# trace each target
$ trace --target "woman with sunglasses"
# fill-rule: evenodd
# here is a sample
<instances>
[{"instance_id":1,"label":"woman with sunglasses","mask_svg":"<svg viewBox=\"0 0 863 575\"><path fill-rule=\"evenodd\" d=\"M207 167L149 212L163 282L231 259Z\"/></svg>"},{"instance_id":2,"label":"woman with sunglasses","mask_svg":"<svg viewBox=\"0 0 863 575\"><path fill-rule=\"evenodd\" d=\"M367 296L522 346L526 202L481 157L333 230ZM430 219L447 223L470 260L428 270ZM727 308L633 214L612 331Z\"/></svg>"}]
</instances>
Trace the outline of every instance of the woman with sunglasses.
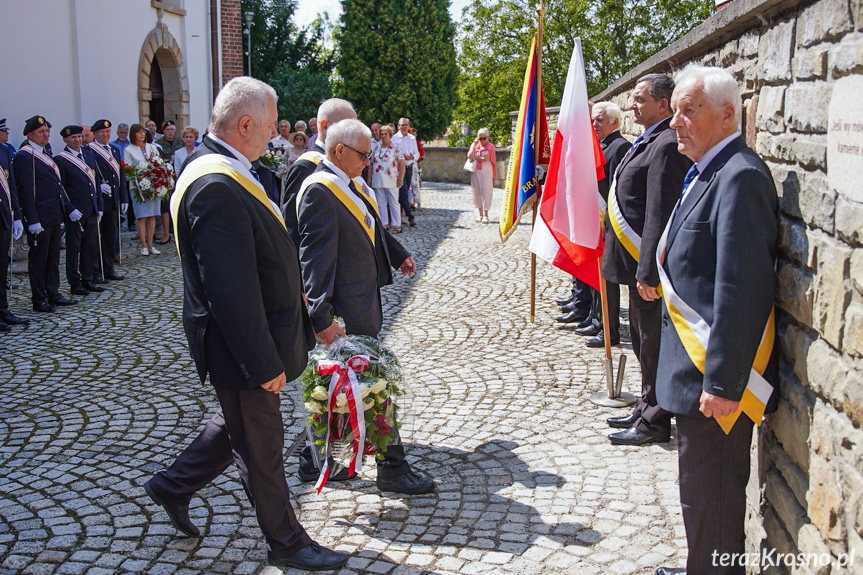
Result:
<instances>
[{"instance_id":1,"label":"woman with sunglasses","mask_svg":"<svg viewBox=\"0 0 863 575\"><path fill-rule=\"evenodd\" d=\"M475 206L479 212L476 222L485 224L489 223L488 214L492 201L494 177L496 166L495 146L489 142L489 128L480 128L477 137L471 145L467 155L468 159L476 162L476 169L471 175L471 184Z\"/></svg>"}]
</instances>

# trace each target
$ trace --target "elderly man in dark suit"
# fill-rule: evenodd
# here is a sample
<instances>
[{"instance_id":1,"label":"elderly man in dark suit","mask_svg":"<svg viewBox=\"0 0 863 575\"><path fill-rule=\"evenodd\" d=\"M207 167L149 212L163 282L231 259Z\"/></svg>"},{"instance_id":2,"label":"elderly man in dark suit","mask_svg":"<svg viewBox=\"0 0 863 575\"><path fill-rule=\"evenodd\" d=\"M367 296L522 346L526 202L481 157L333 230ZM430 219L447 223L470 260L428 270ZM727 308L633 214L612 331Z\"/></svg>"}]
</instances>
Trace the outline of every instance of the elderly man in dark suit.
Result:
<instances>
[{"instance_id":1,"label":"elderly man in dark suit","mask_svg":"<svg viewBox=\"0 0 863 575\"><path fill-rule=\"evenodd\" d=\"M251 162L265 153L277 119L276 94L270 86L249 77L238 77L227 83L216 98L207 137L199 148L187 159L170 202L184 275L184 325L193 358L202 381L209 375L221 408L169 469L159 472L144 485L149 496L166 510L175 526L187 535L198 536L199 530L188 518L188 504L194 493L221 474L232 463L236 463L246 491L255 508L258 522L265 536L270 564L310 570L336 569L348 559L312 542L294 514L284 473L284 431L278 395L288 381L297 377L304 369L312 337L304 307L296 250L279 214L255 176Z\"/></svg>"},{"instance_id":2,"label":"elderly man in dark suit","mask_svg":"<svg viewBox=\"0 0 863 575\"><path fill-rule=\"evenodd\" d=\"M0 144L0 332L6 332L10 331L9 325L18 325L30 323L28 319L17 317L9 310L6 285L6 279L10 264L11 240L20 238L23 232L23 226L17 191L11 166L11 154L5 145ZM0 121L0 132L5 129L5 119Z\"/></svg>"},{"instance_id":3,"label":"elderly man in dark suit","mask_svg":"<svg viewBox=\"0 0 863 575\"><path fill-rule=\"evenodd\" d=\"M329 345L336 335L353 334L377 337L383 322L380 288L393 282L393 269L400 269L403 275L414 275L416 268L414 260L382 224L378 214L374 191L364 185L360 177L371 156L371 131L358 120L345 119L329 127L326 136L327 155L313 175L306 179L297 197L297 207L300 236L300 259L312 326L318 339ZM378 463L377 485L381 490L412 494L426 493L434 489L434 482L413 472L404 457L404 448L399 441L387 449L384 461ZM311 461L301 459L301 478L316 479L318 474ZM340 316L345 322L344 332L334 321L334 316Z\"/></svg>"},{"instance_id":4,"label":"elderly man in dark suit","mask_svg":"<svg viewBox=\"0 0 863 575\"><path fill-rule=\"evenodd\" d=\"M695 162L687 175L672 218L660 241L658 256L663 290L662 329L657 394L660 405L676 415L679 447L680 494L689 551L686 570L659 568L657 574L744 575L746 567L729 561L735 552L740 557L745 551L744 526L753 419L760 424L763 413L772 409L776 401L777 359L774 350L773 298L776 286L775 264L778 235L778 198L772 177L765 163L747 146L740 133L741 102L735 77L723 69L689 66L679 74L672 101L675 112L671 125L676 130L679 150Z\"/></svg>"},{"instance_id":5,"label":"elderly man in dark suit","mask_svg":"<svg viewBox=\"0 0 863 575\"><path fill-rule=\"evenodd\" d=\"M104 281L118 281L125 278L121 275L117 274L114 267L115 259L115 243L120 225L120 215L126 213L129 203L129 195L122 165L122 154L117 147L110 145L111 121L99 118L92 127L95 142L88 147L93 151L96 161L96 169L103 182L100 188L104 209L103 216L100 222L101 250L102 261L99 266L99 280L104 273Z\"/></svg>"},{"instance_id":6,"label":"elderly man in dark suit","mask_svg":"<svg viewBox=\"0 0 863 575\"><path fill-rule=\"evenodd\" d=\"M633 92L631 109L636 123L646 129L637 139L618 167L609 193L606 223L614 232L607 234L601 273L607 280L629 286L629 308L630 328L633 350L640 362L642 377L642 397L630 416L608 418L609 426L626 429L608 436L613 444L637 445L670 441L671 415L657 405L655 390L661 320L661 304L657 290L659 279L655 258L658 241L672 211L690 161L677 150L676 134L669 126L671 115L670 99L675 84L670 77L660 74L650 74L639 79Z\"/></svg>"}]
</instances>

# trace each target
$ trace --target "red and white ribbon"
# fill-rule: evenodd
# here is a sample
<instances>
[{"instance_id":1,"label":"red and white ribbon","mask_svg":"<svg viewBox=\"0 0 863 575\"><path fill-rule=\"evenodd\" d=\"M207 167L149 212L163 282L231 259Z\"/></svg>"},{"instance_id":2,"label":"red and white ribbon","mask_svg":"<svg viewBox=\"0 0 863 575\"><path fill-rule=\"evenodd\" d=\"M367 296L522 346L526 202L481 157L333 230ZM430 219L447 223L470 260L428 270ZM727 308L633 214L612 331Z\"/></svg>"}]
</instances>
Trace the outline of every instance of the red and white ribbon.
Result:
<instances>
[{"instance_id":1,"label":"red and white ribbon","mask_svg":"<svg viewBox=\"0 0 863 575\"><path fill-rule=\"evenodd\" d=\"M329 457L331 438L331 429L332 421L339 394L344 390L347 400L353 437L352 454L349 466L349 476L362 471L363 448L365 444L366 428L362 395L356 373L368 369L370 362L369 356L365 355L352 356L347 362L327 360L318 362L318 372L323 375L331 375L328 393L328 413L326 446L324 462L316 486L318 494L322 490L327 481L329 474Z\"/></svg>"}]
</instances>

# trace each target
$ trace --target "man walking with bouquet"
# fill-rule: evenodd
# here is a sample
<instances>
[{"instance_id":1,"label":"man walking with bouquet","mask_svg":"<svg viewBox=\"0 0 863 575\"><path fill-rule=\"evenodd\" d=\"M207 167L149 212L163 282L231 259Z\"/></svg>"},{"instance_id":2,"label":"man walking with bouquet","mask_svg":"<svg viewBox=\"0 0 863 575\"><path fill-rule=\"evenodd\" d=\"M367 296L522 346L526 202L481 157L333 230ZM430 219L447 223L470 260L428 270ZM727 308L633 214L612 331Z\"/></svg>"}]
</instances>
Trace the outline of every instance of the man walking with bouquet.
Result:
<instances>
[{"instance_id":1,"label":"man walking with bouquet","mask_svg":"<svg viewBox=\"0 0 863 575\"><path fill-rule=\"evenodd\" d=\"M381 223L373 190L364 185L360 177L370 158L372 149L370 129L356 119L345 119L328 127L326 134L326 157L315 172L304 181L296 199L300 239L299 250L304 286L309 305L309 314L316 337L328 346L336 335L350 334L377 337L383 323L380 288L393 282L393 269L398 269L406 276L415 274L416 265L412 257ZM434 490L434 482L413 472L407 462L401 440L387 447L384 461L378 461L378 489L409 494L422 494ZM317 480L319 472L310 456L310 449L301 454L299 476L306 481ZM334 316L340 316L346 324L343 331L334 321ZM347 479L347 472L330 477L330 481ZM319 111L319 125L324 132L322 116Z\"/></svg>"},{"instance_id":2,"label":"man walking with bouquet","mask_svg":"<svg viewBox=\"0 0 863 575\"><path fill-rule=\"evenodd\" d=\"M189 537L200 533L187 514L191 497L235 462L267 543L270 564L309 570L331 570L342 566L348 558L313 543L293 512L283 462L284 430L278 393L304 370L312 338L304 306L296 251L281 217L257 179L251 163L265 153L277 119L277 95L271 87L255 79L240 76L227 83L216 98L207 138L187 159L170 203L184 276L184 327L201 381L209 374L221 408L169 469L159 472L143 486L150 497L166 510L174 525Z\"/></svg>"}]
</instances>

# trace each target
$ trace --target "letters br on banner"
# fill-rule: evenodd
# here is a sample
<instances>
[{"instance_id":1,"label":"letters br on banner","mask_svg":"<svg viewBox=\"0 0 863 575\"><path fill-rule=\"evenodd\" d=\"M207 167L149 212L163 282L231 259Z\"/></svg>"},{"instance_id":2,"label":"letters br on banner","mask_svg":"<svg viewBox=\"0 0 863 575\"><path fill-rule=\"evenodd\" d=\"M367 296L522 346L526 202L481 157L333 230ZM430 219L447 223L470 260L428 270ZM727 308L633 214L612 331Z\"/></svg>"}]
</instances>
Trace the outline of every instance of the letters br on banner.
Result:
<instances>
[{"instance_id":1,"label":"letters br on banner","mask_svg":"<svg viewBox=\"0 0 863 575\"><path fill-rule=\"evenodd\" d=\"M827 165L828 184L839 193L856 202L863 202L863 145L863 77L858 75L841 78L834 85L829 107Z\"/></svg>"}]
</instances>

